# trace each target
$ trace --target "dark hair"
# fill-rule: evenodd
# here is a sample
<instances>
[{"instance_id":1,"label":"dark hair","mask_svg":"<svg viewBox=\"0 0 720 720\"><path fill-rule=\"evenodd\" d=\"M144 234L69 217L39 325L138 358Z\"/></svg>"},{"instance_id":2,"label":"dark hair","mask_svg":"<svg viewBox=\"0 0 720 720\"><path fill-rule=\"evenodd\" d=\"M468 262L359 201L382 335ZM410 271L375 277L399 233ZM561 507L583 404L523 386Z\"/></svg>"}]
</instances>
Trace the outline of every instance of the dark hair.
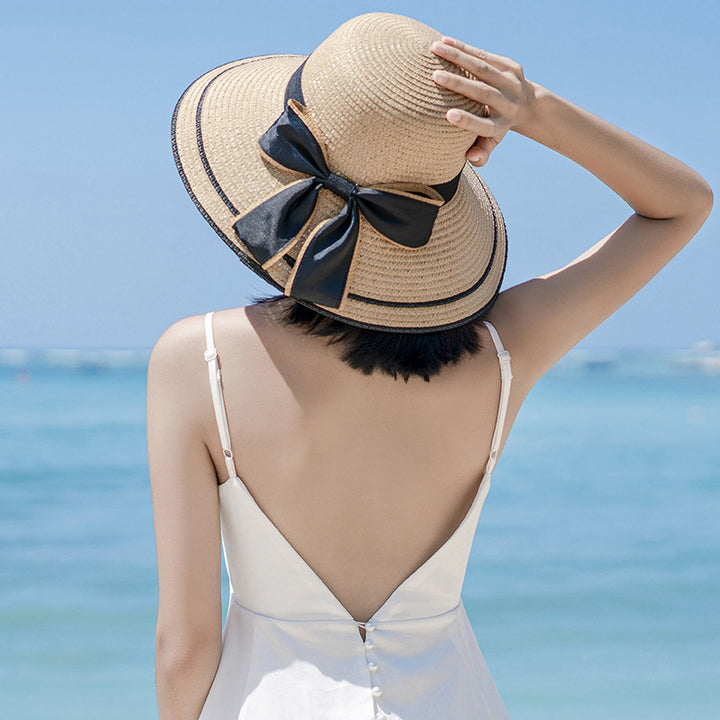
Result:
<instances>
[{"instance_id":1,"label":"dark hair","mask_svg":"<svg viewBox=\"0 0 720 720\"><path fill-rule=\"evenodd\" d=\"M476 318L462 325L449 329L424 333L397 333L363 328L334 319L317 312L284 295L253 297L255 304L277 304L281 311L279 318L282 324L299 327L310 335L329 337L327 345L339 343L343 347L342 360L368 376L377 370L396 379L401 376L407 384L410 376L419 375L428 383L431 376L439 374L445 365L458 363L467 352L471 357L483 348L477 328L480 318Z\"/></svg>"}]
</instances>

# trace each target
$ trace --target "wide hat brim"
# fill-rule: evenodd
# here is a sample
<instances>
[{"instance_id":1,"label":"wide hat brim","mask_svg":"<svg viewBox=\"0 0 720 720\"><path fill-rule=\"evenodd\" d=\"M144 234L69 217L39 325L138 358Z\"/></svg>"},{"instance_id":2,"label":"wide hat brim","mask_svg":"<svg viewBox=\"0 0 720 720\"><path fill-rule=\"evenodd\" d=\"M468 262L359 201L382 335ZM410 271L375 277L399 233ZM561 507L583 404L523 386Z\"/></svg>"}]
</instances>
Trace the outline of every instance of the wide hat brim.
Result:
<instances>
[{"instance_id":1,"label":"wide hat brim","mask_svg":"<svg viewBox=\"0 0 720 720\"><path fill-rule=\"evenodd\" d=\"M275 166L260 152L258 140L284 111L287 82L306 58L300 55L267 55L237 60L214 69L194 81L178 101L172 120L172 142L175 162L189 195L207 221L244 264L281 292L285 292L295 259L302 248L303 241L318 224L340 213L345 201L322 187L311 219L297 244L282 258L264 270L232 228L240 216L298 179L298 173ZM359 238L349 273L345 295L339 309L299 300L324 315L364 328L400 332L425 332L456 327L485 312L498 295L506 264L507 238L502 212L489 189L470 164L464 164L455 195L439 209L429 241L421 247L409 248L389 241L361 216Z\"/></svg>"}]
</instances>

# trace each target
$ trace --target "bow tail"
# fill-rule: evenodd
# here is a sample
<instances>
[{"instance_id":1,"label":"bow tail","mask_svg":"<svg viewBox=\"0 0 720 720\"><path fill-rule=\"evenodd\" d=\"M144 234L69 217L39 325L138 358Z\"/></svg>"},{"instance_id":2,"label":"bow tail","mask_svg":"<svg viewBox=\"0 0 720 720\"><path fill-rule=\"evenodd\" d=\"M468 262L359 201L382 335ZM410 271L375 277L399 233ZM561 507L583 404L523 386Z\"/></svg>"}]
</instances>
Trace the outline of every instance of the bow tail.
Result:
<instances>
[{"instance_id":1,"label":"bow tail","mask_svg":"<svg viewBox=\"0 0 720 720\"><path fill-rule=\"evenodd\" d=\"M359 230L359 210L356 202L352 198L340 214L318 226L309 237L299 254L288 283L285 294L320 305L335 308L339 308L344 297L348 277L357 242Z\"/></svg>"},{"instance_id":2,"label":"bow tail","mask_svg":"<svg viewBox=\"0 0 720 720\"><path fill-rule=\"evenodd\" d=\"M276 262L277 256L288 252L296 242L303 228L311 216L315 206L319 186L315 178L307 178L290 184L274 195L254 207L238 218L233 225L236 235L248 248L253 258L265 269Z\"/></svg>"}]
</instances>

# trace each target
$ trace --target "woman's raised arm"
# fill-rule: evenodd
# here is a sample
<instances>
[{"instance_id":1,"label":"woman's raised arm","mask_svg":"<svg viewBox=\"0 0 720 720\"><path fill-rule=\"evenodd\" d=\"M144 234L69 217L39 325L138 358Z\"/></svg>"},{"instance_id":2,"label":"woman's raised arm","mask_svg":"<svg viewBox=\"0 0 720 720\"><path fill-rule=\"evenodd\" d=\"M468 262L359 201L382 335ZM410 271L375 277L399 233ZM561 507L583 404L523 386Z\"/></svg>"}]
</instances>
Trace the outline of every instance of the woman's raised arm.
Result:
<instances>
[{"instance_id":1,"label":"woman's raised arm","mask_svg":"<svg viewBox=\"0 0 720 720\"><path fill-rule=\"evenodd\" d=\"M503 291L488 315L501 327L515 363L528 383L533 383L555 362L637 292L696 234L710 213L714 196L704 179L687 165L623 130L526 79L520 64L449 38L433 47L436 53L473 74L478 80L462 78L453 74L439 80L443 86L490 106L489 117L481 117L462 111L448 111L448 122L477 133L478 139L467 155L471 162L481 165L510 128L560 153L587 169L626 201L634 211L624 223L563 268Z\"/></svg>"}]
</instances>

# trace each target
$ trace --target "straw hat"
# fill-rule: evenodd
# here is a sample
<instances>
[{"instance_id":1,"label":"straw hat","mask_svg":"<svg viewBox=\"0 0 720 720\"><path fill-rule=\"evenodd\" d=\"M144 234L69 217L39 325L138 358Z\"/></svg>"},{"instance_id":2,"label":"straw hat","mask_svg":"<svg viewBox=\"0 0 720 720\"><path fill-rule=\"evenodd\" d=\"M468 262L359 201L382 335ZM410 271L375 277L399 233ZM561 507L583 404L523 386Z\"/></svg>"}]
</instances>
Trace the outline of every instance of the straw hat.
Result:
<instances>
[{"instance_id":1,"label":"straw hat","mask_svg":"<svg viewBox=\"0 0 720 720\"><path fill-rule=\"evenodd\" d=\"M506 233L502 214L490 191L464 156L476 136L449 124L444 115L451 106L481 114L481 105L434 84L431 75L436 68L460 74L457 67L432 54L430 46L441 34L411 18L385 13L371 13L352 18L335 31L308 56L278 54L247 58L218 67L197 79L180 98L172 119L172 137L175 160L185 186L201 213L242 262L285 294L323 314L361 327L398 332L425 332L457 326L483 313L497 297L506 262Z\"/></svg>"}]
</instances>

